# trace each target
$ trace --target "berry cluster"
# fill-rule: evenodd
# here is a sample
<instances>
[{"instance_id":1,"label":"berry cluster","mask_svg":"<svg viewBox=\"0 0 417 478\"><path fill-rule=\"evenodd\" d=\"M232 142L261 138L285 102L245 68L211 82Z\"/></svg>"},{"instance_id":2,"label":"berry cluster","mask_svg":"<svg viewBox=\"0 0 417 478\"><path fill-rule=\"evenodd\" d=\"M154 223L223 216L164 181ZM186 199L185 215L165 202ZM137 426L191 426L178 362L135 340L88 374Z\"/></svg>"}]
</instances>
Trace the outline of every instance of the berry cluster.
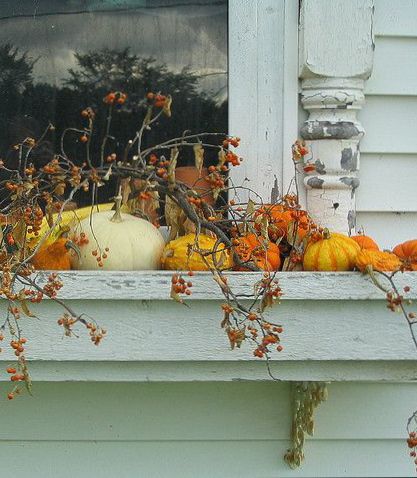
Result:
<instances>
[{"instance_id":1,"label":"berry cluster","mask_svg":"<svg viewBox=\"0 0 417 478\"><path fill-rule=\"evenodd\" d=\"M24 344L26 344L27 340L26 338L21 338L17 340L13 340L10 342L10 346L14 349L14 354L18 357L23 353L25 349Z\"/></svg>"},{"instance_id":2,"label":"berry cluster","mask_svg":"<svg viewBox=\"0 0 417 478\"><path fill-rule=\"evenodd\" d=\"M174 274L171 279L171 284L172 292L176 294L184 294L188 296L192 293L191 289L193 285L191 281L190 280L186 281L180 274ZM191 271L187 274L192 275Z\"/></svg>"},{"instance_id":3,"label":"berry cluster","mask_svg":"<svg viewBox=\"0 0 417 478\"><path fill-rule=\"evenodd\" d=\"M37 205L34 207L29 206L25 208L24 213L24 219L26 226L28 226L27 232L32 233L36 236L38 236L41 229L44 216L42 209Z\"/></svg>"},{"instance_id":4,"label":"berry cluster","mask_svg":"<svg viewBox=\"0 0 417 478\"><path fill-rule=\"evenodd\" d=\"M106 95L103 99L104 104L113 105L115 104L120 106L124 104L126 102L127 96L125 93L118 91L114 92L111 92Z\"/></svg>"},{"instance_id":5,"label":"berry cluster","mask_svg":"<svg viewBox=\"0 0 417 478\"><path fill-rule=\"evenodd\" d=\"M104 329L99 327L95 324L91 322L87 322L86 326L89 331L90 338L93 343L98 346L106 334L108 332Z\"/></svg>"},{"instance_id":6,"label":"berry cluster","mask_svg":"<svg viewBox=\"0 0 417 478\"><path fill-rule=\"evenodd\" d=\"M49 275L47 283L43 286L43 293L49 297L51 298L55 298L57 296L57 292L63 287L63 283L62 282L59 278L57 273L54 272Z\"/></svg>"},{"instance_id":7,"label":"berry cluster","mask_svg":"<svg viewBox=\"0 0 417 478\"><path fill-rule=\"evenodd\" d=\"M107 247L105 247L103 253L98 253L100 252L96 249L91 252L91 253L96 259L99 267L103 267L104 266L104 262L108 257L109 248ZM87 240L87 241L89 240L85 238L84 241Z\"/></svg>"}]
</instances>

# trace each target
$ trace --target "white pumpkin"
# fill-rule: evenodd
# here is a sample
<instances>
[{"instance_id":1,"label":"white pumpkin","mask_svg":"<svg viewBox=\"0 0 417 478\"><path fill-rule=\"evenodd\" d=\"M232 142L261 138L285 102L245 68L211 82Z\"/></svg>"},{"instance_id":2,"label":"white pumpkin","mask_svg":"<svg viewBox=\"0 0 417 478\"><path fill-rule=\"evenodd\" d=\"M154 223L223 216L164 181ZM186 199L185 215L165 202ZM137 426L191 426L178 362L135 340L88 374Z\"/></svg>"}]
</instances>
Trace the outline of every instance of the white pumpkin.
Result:
<instances>
[{"instance_id":1,"label":"white pumpkin","mask_svg":"<svg viewBox=\"0 0 417 478\"><path fill-rule=\"evenodd\" d=\"M163 237L157 228L149 222L129 214L120 213L120 211L105 211L95 213L89 217L76 224L74 231L78 236L83 232L88 240L88 244L80 244L80 257L74 261L73 268L81 270L93 270L97 269L110 270L155 270L160 268L160 261L165 244ZM97 258L101 258L102 267L100 267Z\"/></svg>"}]
</instances>

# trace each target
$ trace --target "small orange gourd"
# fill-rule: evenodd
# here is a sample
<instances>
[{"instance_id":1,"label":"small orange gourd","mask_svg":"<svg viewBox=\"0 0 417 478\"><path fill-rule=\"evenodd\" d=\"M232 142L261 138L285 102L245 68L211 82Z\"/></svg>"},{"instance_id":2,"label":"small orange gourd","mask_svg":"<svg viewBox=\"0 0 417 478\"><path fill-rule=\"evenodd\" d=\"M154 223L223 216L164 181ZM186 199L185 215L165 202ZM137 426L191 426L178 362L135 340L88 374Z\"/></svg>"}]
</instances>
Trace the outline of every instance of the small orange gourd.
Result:
<instances>
[{"instance_id":1,"label":"small orange gourd","mask_svg":"<svg viewBox=\"0 0 417 478\"><path fill-rule=\"evenodd\" d=\"M360 250L360 246L352 239L345 235L337 233L331 233L325 229L323 238L316 241L310 241L306 249L303 260L303 266L305 271L346 271L353 270L355 263L355 259Z\"/></svg>"},{"instance_id":2,"label":"small orange gourd","mask_svg":"<svg viewBox=\"0 0 417 478\"><path fill-rule=\"evenodd\" d=\"M412 270L417 271L417 239L413 239L415 240L410 240L405 242L398 245L393 249L393 253L402 260L405 264L409 266Z\"/></svg>"},{"instance_id":3,"label":"small orange gourd","mask_svg":"<svg viewBox=\"0 0 417 478\"><path fill-rule=\"evenodd\" d=\"M376 250L380 250L379 246L378 245L371 237L364 235L357 235L351 237L360 247L361 249Z\"/></svg>"},{"instance_id":4,"label":"small orange gourd","mask_svg":"<svg viewBox=\"0 0 417 478\"><path fill-rule=\"evenodd\" d=\"M358 254L356 258L355 263L356 268L363 272L369 267L377 271L393 271L398 270L401 266L401 262L398 257L394 254L389 252L370 250L371 249L362 249Z\"/></svg>"},{"instance_id":5,"label":"small orange gourd","mask_svg":"<svg viewBox=\"0 0 417 478\"><path fill-rule=\"evenodd\" d=\"M246 262L253 261L260 269L270 271L275 271L279 269L281 264L280 253L279 247L274 243L270 241L264 242L263 238L253 233L252 233L238 239L238 244L234 247L242 262ZM241 268L237 270L246 270Z\"/></svg>"}]
</instances>

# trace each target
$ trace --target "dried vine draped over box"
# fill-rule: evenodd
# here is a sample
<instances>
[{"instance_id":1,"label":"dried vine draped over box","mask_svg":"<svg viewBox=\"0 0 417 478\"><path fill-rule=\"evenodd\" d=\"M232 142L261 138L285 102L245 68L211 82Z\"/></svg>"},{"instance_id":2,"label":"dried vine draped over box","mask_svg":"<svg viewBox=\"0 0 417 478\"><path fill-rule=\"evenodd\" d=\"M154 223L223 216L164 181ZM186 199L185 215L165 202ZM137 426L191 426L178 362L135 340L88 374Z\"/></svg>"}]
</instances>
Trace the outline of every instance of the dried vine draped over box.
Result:
<instances>
[{"instance_id":1,"label":"dried vine draped over box","mask_svg":"<svg viewBox=\"0 0 417 478\"><path fill-rule=\"evenodd\" d=\"M58 297L62 283L57 272L51 272L45 282L36 272L41 269L59 270L75 268L132 270L162 267L173 270L170 295L176 302L186 305L185 298L192 293L194 270L210 271L224 298L221 308L221 323L232 349L248 341L255 357L266 359L269 373L269 359L272 352L282 350L283 325L269 320L264 312L278 302L283 293L278 283L279 271L317 270L322 271L341 271L357 269L369 274L376 285L386 293L389 309L403 313L417 348L414 328L416 318L405 298L407 290L399 291L395 284L395 273L417 268L416 240L399 245L392 253L380 251L373 239L360 236L351 238L328 230L314 223L298 201L297 180L292 181L291 189L273 204L264 204L257 193L244 184L234 184L229 169L239 166L243 159L237 154L240 138L224 134L207 132L191 134L185 130L182 136L144 147L143 137L147 132L157 126L161 116L171 117L172 97L158 92L149 92L143 100L144 115L133 138L123 145L112 135L112 119L130 100L124 92L114 91L104 96L103 107L107 109L105 131L97 157L92 158L96 113L90 106L82 110L78 125L64 130L58 150L46 165L37 165L33 155L55 127L50 123L40 138L27 137L12 147L17 155L17 166L1 160L2 185L6 193L1 202L1 297L9 302L2 327L1 341L7 333L18 364L6 368L14 385L7 397L12 400L22 389L24 383L30 392L31 382L25 354L28 341L23 332L23 316L33 317L36 313L36 304L49 297L62 307L62 315L56 319L67 337L73 335L78 324L86 328L93 344L98 345L106 335L106 331L82 311L76 311ZM295 417L294 447L286 459L293 467L302 462L304 433L312 430L312 408L324 398L324 387L305 390ZM237 296L229 284L225 272L232 269L239 271L264 271L262 278L253 284L246 301ZM178 160L186 149L193 152L198 181L189 185L177 179ZM295 142L292 151L295 175L311 170L316 164L304 142ZM152 249L145 253L137 242L128 258L122 246L117 251L117 237L136 241L139 229ZM106 184L114 184L114 204L97 205L97 191ZM81 190L91 194L91 207L68 211L74 197ZM84 146L84 159L80 165L65 149L72 140ZM158 228L164 220L169 229L169 242L165 245ZM417 448L416 433L410 429L409 447ZM207 152L216 163L205 166ZM388 281L388 288L378 280L378 273ZM153 260L136 262L142 251L143 256ZM242 192L250 196L249 202L240 200ZM110 247L106 243L108 235L114 241ZM129 232L129 222L133 223L134 233ZM207 187L196 184L201 180Z\"/></svg>"}]
</instances>

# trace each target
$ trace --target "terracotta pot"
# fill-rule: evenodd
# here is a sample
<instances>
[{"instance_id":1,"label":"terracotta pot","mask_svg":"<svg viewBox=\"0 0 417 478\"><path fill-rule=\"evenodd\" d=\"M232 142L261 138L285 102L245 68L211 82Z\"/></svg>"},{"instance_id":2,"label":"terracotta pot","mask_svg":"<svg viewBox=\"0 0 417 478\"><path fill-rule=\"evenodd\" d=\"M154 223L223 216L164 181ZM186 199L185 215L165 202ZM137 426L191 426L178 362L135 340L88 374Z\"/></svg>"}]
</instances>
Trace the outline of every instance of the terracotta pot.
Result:
<instances>
[{"instance_id":1,"label":"terracotta pot","mask_svg":"<svg viewBox=\"0 0 417 478\"><path fill-rule=\"evenodd\" d=\"M176 179L181 182L182 182L193 189L205 199L208 204L213 205L215 202L213 196L211 192L211 187L209 182L204 178L209 174L207 168L202 168L201 175L197 168L193 166L181 166L176 168L175 173Z\"/></svg>"}]
</instances>

